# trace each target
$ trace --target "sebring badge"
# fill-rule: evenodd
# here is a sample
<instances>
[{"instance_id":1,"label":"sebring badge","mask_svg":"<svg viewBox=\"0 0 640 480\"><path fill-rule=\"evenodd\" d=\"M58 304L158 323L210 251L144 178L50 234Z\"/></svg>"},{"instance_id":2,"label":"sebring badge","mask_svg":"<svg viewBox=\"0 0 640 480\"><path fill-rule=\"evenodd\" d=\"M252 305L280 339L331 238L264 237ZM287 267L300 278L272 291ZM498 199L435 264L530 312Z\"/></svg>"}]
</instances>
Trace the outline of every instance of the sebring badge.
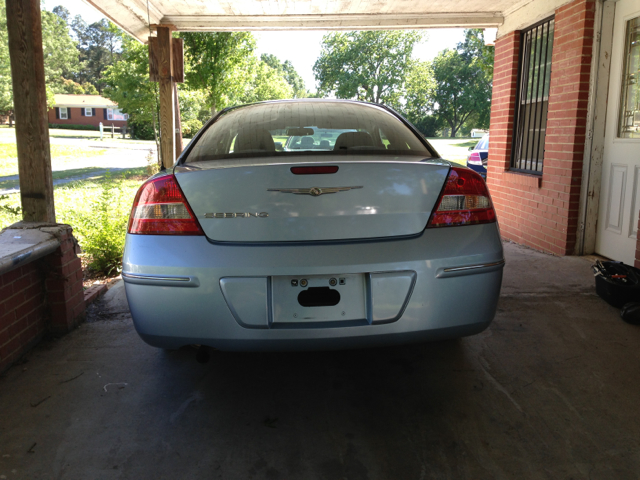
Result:
<instances>
[{"instance_id":1,"label":"sebring badge","mask_svg":"<svg viewBox=\"0 0 640 480\"><path fill-rule=\"evenodd\" d=\"M245 218L256 217L265 218L270 215L266 212L259 212L254 213L205 213L203 218Z\"/></svg>"},{"instance_id":2,"label":"sebring badge","mask_svg":"<svg viewBox=\"0 0 640 480\"><path fill-rule=\"evenodd\" d=\"M291 193L299 195L310 195L316 197L325 194L329 194L363 188L363 186L351 186L347 187L322 187L300 188L270 188L266 191L275 191L283 193Z\"/></svg>"}]
</instances>

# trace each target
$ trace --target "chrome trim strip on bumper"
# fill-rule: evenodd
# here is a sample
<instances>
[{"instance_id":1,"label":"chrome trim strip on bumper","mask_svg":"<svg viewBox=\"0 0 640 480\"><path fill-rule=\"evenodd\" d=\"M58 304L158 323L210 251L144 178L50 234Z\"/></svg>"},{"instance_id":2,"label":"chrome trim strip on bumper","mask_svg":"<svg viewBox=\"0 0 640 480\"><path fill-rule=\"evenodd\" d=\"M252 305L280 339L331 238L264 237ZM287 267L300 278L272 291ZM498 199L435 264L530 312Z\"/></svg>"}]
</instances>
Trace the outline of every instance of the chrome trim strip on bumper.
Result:
<instances>
[{"instance_id":1,"label":"chrome trim strip on bumper","mask_svg":"<svg viewBox=\"0 0 640 480\"><path fill-rule=\"evenodd\" d=\"M484 264L475 265L471 266L459 267L446 268L445 267L444 272L450 272L468 270L496 266L505 264L505 260L503 259L502 261Z\"/></svg>"},{"instance_id":2,"label":"chrome trim strip on bumper","mask_svg":"<svg viewBox=\"0 0 640 480\"><path fill-rule=\"evenodd\" d=\"M162 286L196 287L201 285L196 277L186 277L176 276L156 275L131 273L123 272L122 277L125 282L135 284Z\"/></svg>"},{"instance_id":3,"label":"chrome trim strip on bumper","mask_svg":"<svg viewBox=\"0 0 640 480\"><path fill-rule=\"evenodd\" d=\"M437 278L443 278L457 276L468 275L501 269L505 264L505 259L499 260L501 261L468 266L455 267L441 268L437 270L436 275ZM482 269L482 272L477 271Z\"/></svg>"}]
</instances>

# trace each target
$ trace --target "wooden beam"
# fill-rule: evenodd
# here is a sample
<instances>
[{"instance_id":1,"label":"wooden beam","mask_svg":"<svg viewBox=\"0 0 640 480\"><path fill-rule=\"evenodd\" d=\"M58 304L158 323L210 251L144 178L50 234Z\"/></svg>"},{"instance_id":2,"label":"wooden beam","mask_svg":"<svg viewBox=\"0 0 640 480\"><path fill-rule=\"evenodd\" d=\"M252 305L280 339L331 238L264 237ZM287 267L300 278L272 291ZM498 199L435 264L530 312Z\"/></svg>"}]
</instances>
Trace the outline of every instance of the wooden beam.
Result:
<instances>
[{"instance_id":1,"label":"wooden beam","mask_svg":"<svg viewBox=\"0 0 640 480\"><path fill-rule=\"evenodd\" d=\"M149 37L148 42L149 66L149 77L151 82L158 82L159 73L158 72L159 65L158 54L158 46L157 37Z\"/></svg>"},{"instance_id":2,"label":"wooden beam","mask_svg":"<svg viewBox=\"0 0 640 480\"><path fill-rule=\"evenodd\" d=\"M23 212L23 220L37 222L55 222L50 146L49 140L44 69L40 0L6 0L7 28L12 77L14 103L16 122L16 137L21 201Z\"/></svg>"},{"instance_id":3,"label":"wooden beam","mask_svg":"<svg viewBox=\"0 0 640 480\"><path fill-rule=\"evenodd\" d=\"M158 60L160 116L160 143L162 160L164 168L171 168L176 157L175 140L175 108L173 72L173 61L172 36L170 28L159 26L157 29L157 42L158 46L157 50Z\"/></svg>"},{"instance_id":4,"label":"wooden beam","mask_svg":"<svg viewBox=\"0 0 640 480\"><path fill-rule=\"evenodd\" d=\"M176 82L174 84L174 98L175 106L174 104L175 112L175 151L176 159L179 157L183 150L183 141L181 125L181 120L178 91Z\"/></svg>"},{"instance_id":5,"label":"wooden beam","mask_svg":"<svg viewBox=\"0 0 640 480\"><path fill-rule=\"evenodd\" d=\"M184 40L181 38L175 38L172 40L173 58L173 75L175 83L184 83Z\"/></svg>"}]
</instances>

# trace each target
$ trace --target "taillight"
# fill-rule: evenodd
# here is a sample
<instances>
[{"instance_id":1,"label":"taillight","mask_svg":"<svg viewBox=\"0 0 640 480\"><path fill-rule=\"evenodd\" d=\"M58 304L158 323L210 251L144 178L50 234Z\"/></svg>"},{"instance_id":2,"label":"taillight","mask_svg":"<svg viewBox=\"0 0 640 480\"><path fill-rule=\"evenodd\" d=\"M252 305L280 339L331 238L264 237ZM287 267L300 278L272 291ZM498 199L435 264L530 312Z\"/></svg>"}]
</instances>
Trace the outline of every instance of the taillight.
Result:
<instances>
[{"instance_id":1,"label":"taillight","mask_svg":"<svg viewBox=\"0 0 640 480\"><path fill-rule=\"evenodd\" d=\"M133 234L162 235L204 235L202 230L186 200L173 174L149 180L142 185L136 194L129 222L128 233Z\"/></svg>"},{"instance_id":2,"label":"taillight","mask_svg":"<svg viewBox=\"0 0 640 480\"><path fill-rule=\"evenodd\" d=\"M320 174L331 174L335 173L339 170L339 166L312 166L308 167L293 167L290 169L292 173L297 175Z\"/></svg>"},{"instance_id":3,"label":"taillight","mask_svg":"<svg viewBox=\"0 0 640 480\"><path fill-rule=\"evenodd\" d=\"M469 225L491 223L496 222L496 215L492 205L491 199L485 183L479 174L466 168L452 167L450 171L444 188L438 202L438 206L435 210L426 228L462 225Z\"/></svg>"},{"instance_id":4,"label":"taillight","mask_svg":"<svg viewBox=\"0 0 640 480\"><path fill-rule=\"evenodd\" d=\"M481 157L479 152L472 152L469 156L467 162L469 164L473 165L477 165L479 166L483 164L482 161Z\"/></svg>"}]
</instances>

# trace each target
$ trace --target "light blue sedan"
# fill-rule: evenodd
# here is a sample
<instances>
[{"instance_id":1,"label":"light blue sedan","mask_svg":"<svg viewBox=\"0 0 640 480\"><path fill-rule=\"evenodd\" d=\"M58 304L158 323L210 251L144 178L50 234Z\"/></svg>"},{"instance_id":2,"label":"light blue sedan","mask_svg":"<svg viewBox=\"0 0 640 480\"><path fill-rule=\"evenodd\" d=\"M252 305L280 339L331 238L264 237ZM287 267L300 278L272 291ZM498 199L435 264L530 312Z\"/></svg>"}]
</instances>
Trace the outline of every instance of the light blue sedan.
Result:
<instances>
[{"instance_id":1,"label":"light blue sedan","mask_svg":"<svg viewBox=\"0 0 640 480\"><path fill-rule=\"evenodd\" d=\"M135 326L144 342L167 349L196 344L223 350L301 350L364 347L453 338L479 333L488 327L495 314L502 281L503 253L495 212L485 183L475 171L445 161L406 120L387 107L350 101L312 99L265 102L223 110L210 121L190 143L172 169L151 177L137 192L130 219L123 261L123 278ZM274 139L314 137L330 139L330 148L276 150Z\"/></svg>"}]
</instances>

